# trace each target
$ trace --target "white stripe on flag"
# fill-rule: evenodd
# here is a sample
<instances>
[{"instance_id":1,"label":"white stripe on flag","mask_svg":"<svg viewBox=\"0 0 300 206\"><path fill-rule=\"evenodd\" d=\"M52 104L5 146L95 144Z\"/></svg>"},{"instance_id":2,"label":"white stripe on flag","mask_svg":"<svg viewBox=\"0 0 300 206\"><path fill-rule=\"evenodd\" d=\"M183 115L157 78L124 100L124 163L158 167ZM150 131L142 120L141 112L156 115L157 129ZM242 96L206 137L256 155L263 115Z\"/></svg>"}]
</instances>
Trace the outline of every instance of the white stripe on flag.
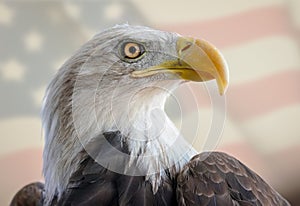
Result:
<instances>
[{"instance_id":1,"label":"white stripe on flag","mask_svg":"<svg viewBox=\"0 0 300 206\"><path fill-rule=\"evenodd\" d=\"M39 117L19 117L15 118L10 118L0 121L0 130L2 135L1 138L1 146L0 155L2 155L24 149L33 148L42 148L43 144L42 130L41 121Z\"/></svg>"}]
</instances>

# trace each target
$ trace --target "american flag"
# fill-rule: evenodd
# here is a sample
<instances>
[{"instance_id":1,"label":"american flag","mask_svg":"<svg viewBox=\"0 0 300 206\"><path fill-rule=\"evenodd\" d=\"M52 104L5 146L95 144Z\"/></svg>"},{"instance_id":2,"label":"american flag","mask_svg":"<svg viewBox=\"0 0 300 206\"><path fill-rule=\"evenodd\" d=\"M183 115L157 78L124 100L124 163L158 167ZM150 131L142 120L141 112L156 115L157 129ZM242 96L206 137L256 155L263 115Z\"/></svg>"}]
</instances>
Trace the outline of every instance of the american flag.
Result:
<instances>
[{"instance_id":1,"label":"american flag","mask_svg":"<svg viewBox=\"0 0 300 206\"><path fill-rule=\"evenodd\" d=\"M287 195L300 187L299 181L300 175L300 166L298 158L300 154L300 54L299 45L300 23L300 0L254 0L250 1L232 0L191 0L187 1L161 0L144 1L140 0L103 0L94 1L0 1L0 94L1 98L0 117L0 132L1 137L0 152L1 173L0 178L0 205L7 205L15 192L21 187L30 182L42 179L42 157L43 137L40 116L41 102L47 85L61 64L77 49L95 34L105 28L124 23L143 25L209 40L221 50L230 65L230 86L227 93L227 117L221 141L216 149L233 154L261 175L279 191ZM211 109L208 97L204 95L196 95L200 108L204 134L209 127L206 120L210 118ZM184 114L187 121L193 120L194 111ZM177 91L179 95L184 88ZM198 88L191 86L196 92Z\"/></svg>"}]
</instances>

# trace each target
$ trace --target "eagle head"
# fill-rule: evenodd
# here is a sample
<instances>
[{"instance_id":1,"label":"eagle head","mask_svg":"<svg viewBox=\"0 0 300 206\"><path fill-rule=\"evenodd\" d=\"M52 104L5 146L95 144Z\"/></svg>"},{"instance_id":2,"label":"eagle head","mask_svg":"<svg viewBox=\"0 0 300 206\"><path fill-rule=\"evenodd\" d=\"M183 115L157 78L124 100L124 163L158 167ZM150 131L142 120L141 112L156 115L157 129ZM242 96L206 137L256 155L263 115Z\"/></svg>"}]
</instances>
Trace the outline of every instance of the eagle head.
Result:
<instances>
[{"instance_id":1,"label":"eagle head","mask_svg":"<svg viewBox=\"0 0 300 206\"><path fill-rule=\"evenodd\" d=\"M64 63L48 87L45 97L42 116L45 133L44 164L44 171L47 195L52 196L59 194L65 189L67 181L77 168L82 160L82 151L87 151L86 146L95 138L104 132L119 131L122 135L122 142L126 144L130 153L129 157L118 164L118 169L123 168L123 173L130 171L129 166L133 161L132 154L135 159L144 158L136 162L144 162L142 167L147 170L147 174L154 173L175 163L179 153L185 149L184 143L178 145L173 149L168 150L180 134L164 112L164 104L166 99L174 89L184 82L193 81L201 82L216 79L220 94L224 93L228 84L228 72L226 63L220 52L216 48L206 41L188 37L183 37L176 33L164 32L141 26L118 25L96 35L79 49L71 58ZM102 157L111 163L111 157L105 158L103 153ZM166 157L166 151L168 151L170 157Z\"/></svg>"}]
</instances>

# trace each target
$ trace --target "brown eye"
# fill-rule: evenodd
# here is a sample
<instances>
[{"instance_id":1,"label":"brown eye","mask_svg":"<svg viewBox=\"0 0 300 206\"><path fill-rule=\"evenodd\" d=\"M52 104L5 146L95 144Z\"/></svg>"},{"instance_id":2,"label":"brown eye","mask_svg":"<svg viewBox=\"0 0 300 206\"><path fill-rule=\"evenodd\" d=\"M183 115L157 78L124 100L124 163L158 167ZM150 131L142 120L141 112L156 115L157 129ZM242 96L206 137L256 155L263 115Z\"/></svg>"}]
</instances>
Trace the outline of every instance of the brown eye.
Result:
<instances>
[{"instance_id":1,"label":"brown eye","mask_svg":"<svg viewBox=\"0 0 300 206\"><path fill-rule=\"evenodd\" d=\"M123 46L122 50L123 50L124 57L130 59L134 59L139 57L144 53L144 49L142 45L136 43L130 42L129 43L125 43Z\"/></svg>"}]
</instances>

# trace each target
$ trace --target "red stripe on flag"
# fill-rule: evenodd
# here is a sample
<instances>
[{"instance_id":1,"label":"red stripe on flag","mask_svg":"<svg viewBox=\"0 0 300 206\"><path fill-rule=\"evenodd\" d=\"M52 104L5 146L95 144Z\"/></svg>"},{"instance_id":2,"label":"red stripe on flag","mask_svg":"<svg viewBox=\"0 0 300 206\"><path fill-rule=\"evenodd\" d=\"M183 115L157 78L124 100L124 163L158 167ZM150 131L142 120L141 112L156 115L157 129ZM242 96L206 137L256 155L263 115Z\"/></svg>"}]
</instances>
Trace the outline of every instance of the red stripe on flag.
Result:
<instances>
[{"instance_id":1,"label":"red stripe on flag","mask_svg":"<svg viewBox=\"0 0 300 206\"><path fill-rule=\"evenodd\" d=\"M233 15L211 20L196 22L180 24L176 24L162 25L158 27L164 30L171 31L175 31L183 35L193 36L206 39L211 42L218 47L224 47L231 46L259 38L276 34L293 34L292 26L290 24L288 12L285 7L281 6L272 6L270 7L266 7L240 13Z\"/></svg>"}]
</instances>

